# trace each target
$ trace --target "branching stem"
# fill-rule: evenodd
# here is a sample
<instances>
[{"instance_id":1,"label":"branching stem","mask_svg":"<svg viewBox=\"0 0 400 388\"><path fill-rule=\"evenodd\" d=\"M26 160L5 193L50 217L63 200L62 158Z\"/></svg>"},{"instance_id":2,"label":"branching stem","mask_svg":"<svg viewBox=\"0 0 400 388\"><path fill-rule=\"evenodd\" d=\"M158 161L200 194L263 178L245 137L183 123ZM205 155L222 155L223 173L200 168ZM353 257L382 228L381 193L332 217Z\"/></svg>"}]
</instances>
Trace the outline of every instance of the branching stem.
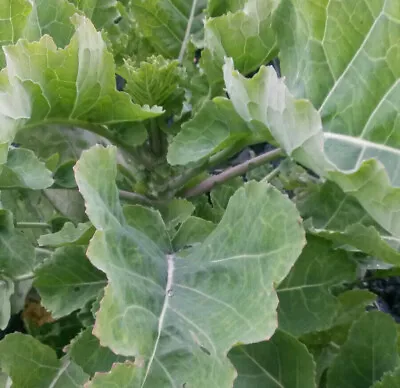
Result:
<instances>
[{"instance_id":1,"label":"branching stem","mask_svg":"<svg viewBox=\"0 0 400 388\"><path fill-rule=\"evenodd\" d=\"M229 168L221 173L217 175L212 176L206 179L194 187L189 189L184 193L184 197L191 197L203 194L210 191L216 184L220 184L229 180L233 178L244 174L254 168L264 164L282 156L283 154L282 150L278 148L250 159L238 165Z\"/></svg>"},{"instance_id":2,"label":"branching stem","mask_svg":"<svg viewBox=\"0 0 400 388\"><path fill-rule=\"evenodd\" d=\"M191 30L195 14L195 12L197 4L197 0L192 0L192 6L185 34L181 47L180 52L178 58L179 63L182 64L184 55L189 41Z\"/></svg>"},{"instance_id":3,"label":"branching stem","mask_svg":"<svg viewBox=\"0 0 400 388\"><path fill-rule=\"evenodd\" d=\"M16 224L16 228L21 228L42 229L50 229L51 227L48 223L36 222L17 222Z\"/></svg>"}]
</instances>

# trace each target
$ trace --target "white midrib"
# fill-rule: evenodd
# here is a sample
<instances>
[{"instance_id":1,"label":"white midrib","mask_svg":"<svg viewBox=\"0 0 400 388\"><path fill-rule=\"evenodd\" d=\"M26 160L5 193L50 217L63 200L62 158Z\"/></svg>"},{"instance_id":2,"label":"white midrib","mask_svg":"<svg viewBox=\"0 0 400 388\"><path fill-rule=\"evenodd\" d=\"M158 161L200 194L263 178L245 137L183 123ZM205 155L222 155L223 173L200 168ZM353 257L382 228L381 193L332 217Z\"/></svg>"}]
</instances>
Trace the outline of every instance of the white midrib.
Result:
<instances>
[{"instance_id":1,"label":"white midrib","mask_svg":"<svg viewBox=\"0 0 400 388\"><path fill-rule=\"evenodd\" d=\"M65 363L59 370L54 378L51 382L49 386L49 388L53 388L55 386L59 379L69 366L71 362L70 360L69 360L65 362Z\"/></svg>"},{"instance_id":2,"label":"white midrib","mask_svg":"<svg viewBox=\"0 0 400 388\"><path fill-rule=\"evenodd\" d=\"M324 132L324 139L332 139L354 144L359 146L362 148L370 148L388 152L400 155L400 149L394 148L395 147L390 147L384 144L375 143L364 139L342 134L329 132Z\"/></svg>"},{"instance_id":3,"label":"white midrib","mask_svg":"<svg viewBox=\"0 0 400 388\"><path fill-rule=\"evenodd\" d=\"M381 11L374 21L372 25L364 39L362 43L358 49L355 53L351 60L348 64L335 83L325 98L320 107L318 110L319 113L321 113L325 105L329 100L330 97L334 92L341 81L347 73L352 67L353 64L357 58L359 54L364 48L364 47L376 25L380 19L384 12L383 13L385 6L386 2L385 0Z\"/></svg>"},{"instance_id":4,"label":"white midrib","mask_svg":"<svg viewBox=\"0 0 400 388\"><path fill-rule=\"evenodd\" d=\"M158 331L156 341L155 341L153 350L148 362L146 372L142 383L140 388L143 388L145 384L152 366L157 350L162 331L165 318L166 314L169 304L169 298L170 300L169 292L172 288L174 277L174 255L166 255L167 261L167 281L165 289L165 294L164 301L159 318L158 323Z\"/></svg>"}]
</instances>

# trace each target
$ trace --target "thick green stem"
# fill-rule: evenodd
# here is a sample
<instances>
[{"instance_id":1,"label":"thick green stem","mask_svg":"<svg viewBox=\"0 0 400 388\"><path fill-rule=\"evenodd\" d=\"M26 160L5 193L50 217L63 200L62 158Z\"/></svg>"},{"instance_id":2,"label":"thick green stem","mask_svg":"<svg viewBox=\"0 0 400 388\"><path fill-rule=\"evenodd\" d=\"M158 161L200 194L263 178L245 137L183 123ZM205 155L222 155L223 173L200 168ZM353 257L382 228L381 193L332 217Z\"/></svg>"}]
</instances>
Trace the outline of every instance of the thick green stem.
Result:
<instances>
[{"instance_id":1,"label":"thick green stem","mask_svg":"<svg viewBox=\"0 0 400 388\"><path fill-rule=\"evenodd\" d=\"M133 204L142 204L150 206L154 206L156 207L161 204L165 202L165 201L154 200L138 193L121 190L119 190L119 198Z\"/></svg>"},{"instance_id":2,"label":"thick green stem","mask_svg":"<svg viewBox=\"0 0 400 388\"><path fill-rule=\"evenodd\" d=\"M41 229L50 229L51 227L50 225L46 223L36 222L17 222L16 224L16 228L20 228Z\"/></svg>"},{"instance_id":3,"label":"thick green stem","mask_svg":"<svg viewBox=\"0 0 400 388\"><path fill-rule=\"evenodd\" d=\"M149 139L151 150L156 157L160 157L162 154L162 140L163 142L161 130L159 128L155 119L151 119L153 120L150 120L150 124Z\"/></svg>"},{"instance_id":4,"label":"thick green stem","mask_svg":"<svg viewBox=\"0 0 400 388\"><path fill-rule=\"evenodd\" d=\"M215 185L220 184L229 180L235 177L243 175L250 170L262 165L282 156L283 154L282 149L276 149L263 154L262 154L236 166L228 168L228 169L217 175L212 176L206 179L194 187L189 189L184 193L184 197L191 197L203 194L210 191Z\"/></svg>"}]
</instances>

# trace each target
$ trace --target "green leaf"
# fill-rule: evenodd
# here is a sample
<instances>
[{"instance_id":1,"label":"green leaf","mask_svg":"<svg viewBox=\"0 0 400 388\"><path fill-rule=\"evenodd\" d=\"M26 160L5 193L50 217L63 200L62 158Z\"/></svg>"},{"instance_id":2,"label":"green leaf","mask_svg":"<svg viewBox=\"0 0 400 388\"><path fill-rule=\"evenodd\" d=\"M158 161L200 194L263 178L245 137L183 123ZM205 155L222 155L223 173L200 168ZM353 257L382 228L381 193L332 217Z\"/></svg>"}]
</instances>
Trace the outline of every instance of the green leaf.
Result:
<instances>
[{"instance_id":1,"label":"green leaf","mask_svg":"<svg viewBox=\"0 0 400 388\"><path fill-rule=\"evenodd\" d=\"M398 356L396 346L397 336L396 325L391 317L380 312L370 312L362 316L353 326L350 332L349 337L345 344L341 347L340 351L328 373L328 388L335 388L339 387L348 388L362 388L370 386L379 380L383 376L385 372L393 371L398 364Z\"/></svg>"},{"instance_id":2,"label":"green leaf","mask_svg":"<svg viewBox=\"0 0 400 388\"><path fill-rule=\"evenodd\" d=\"M130 205L128 206L124 206L123 211L124 216L127 223L130 226L141 231L165 251L171 251L171 244L169 236L167 232L165 223L161 216L161 212L138 205ZM187 201L177 199L171 202L171 207L178 211L180 206L184 206L182 210L187 210L192 211L192 209L186 205ZM171 214L171 215L179 217L179 213Z\"/></svg>"},{"instance_id":3,"label":"green leaf","mask_svg":"<svg viewBox=\"0 0 400 388\"><path fill-rule=\"evenodd\" d=\"M66 222L63 226L61 230L55 233L41 235L38 241L38 245L43 246L58 247L72 245L87 245L91 237L93 236L95 229L90 223L81 223L76 226L70 222Z\"/></svg>"},{"instance_id":4,"label":"green leaf","mask_svg":"<svg viewBox=\"0 0 400 388\"><path fill-rule=\"evenodd\" d=\"M230 199L237 189L243 185L243 180L241 177L237 177L226 182L212 189L210 193L210 197L214 210L220 214L220 217L222 217L228 205Z\"/></svg>"},{"instance_id":5,"label":"green leaf","mask_svg":"<svg viewBox=\"0 0 400 388\"><path fill-rule=\"evenodd\" d=\"M11 315L11 308L10 299L14 291L14 284L12 280L7 277L0 275L0 330L4 330L7 326Z\"/></svg>"},{"instance_id":6,"label":"green leaf","mask_svg":"<svg viewBox=\"0 0 400 388\"><path fill-rule=\"evenodd\" d=\"M277 35L272 26L275 11L280 1L278 0L248 0L244 2L242 9L213 18L208 19L205 24L205 34L204 41L206 49L202 54L201 66L205 71L209 79L210 83L223 82L223 76L222 67L224 63L224 57L232 57L237 68L243 74L248 74L255 70L261 65L265 64L274 58L278 52L278 46Z\"/></svg>"},{"instance_id":7,"label":"green leaf","mask_svg":"<svg viewBox=\"0 0 400 388\"><path fill-rule=\"evenodd\" d=\"M296 339L283 331L277 330L270 340L250 345L234 347L229 353L229 357L238 372L238 376L234 384L234 388L275 387L305 387L309 388L316 387L314 379L315 371L315 365L312 357L305 346Z\"/></svg>"},{"instance_id":8,"label":"green leaf","mask_svg":"<svg viewBox=\"0 0 400 388\"><path fill-rule=\"evenodd\" d=\"M182 223L177 232L174 236L172 241L175 252L187 247L196 245L202 243L216 227L216 224L198 217L192 216Z\"/></svg>"},{"instance_id":9,"label":"green leaf","mask_svg":"<svg viewBox=\"0 0 400 388\"><path fill-rule=\"evenodd\" d=\"M89 148L100 141L100 137L90 132L77 128L70 128L67 126L52 125L52 126L43 126L38 127L33 130L21 131L17 133L14 142L25 148L30 149L35 152L36 155L44 161L55 154L59 154L59 165L72 160L77 160L83 150Z\"/></svg>"},{"instance_id":10,"label":"green leaf","mask_svg":"<svg viewBox=\"0 0 400 388\"><path fill-rule=\"evenodd\" d=\"M3 388L7 388L12 383L7 375L1 372L0 373L0 387Z\"/></svg>"},{"instance_id":11,"label":"green leaf","mask_svg":"<svg viewBox=\"0 0 400 388\"><path fill-rule=\"evenodd\" d=\"M31 336L16 333L7 335L0 343L0 368L9 375L12 381L12 387L19 388L31 388L44 387L42 388L82 387L87 380L88 376L76 365L67 359L58 360L54 351L47 346L42 344Z\"/></svg>"},{"instance_id":12,"label":"green leaf","mask_svg":"<svg viewBox=\"0 0 400 388\"><path fill-rule=\"evenodd\" d=\"M177 58L180 52L182 44L190 18L191 9L193 5L194 1L166 0L148 0L144 2L140 0L133 0L130 4L132 10L140 31L158 53L162 55L166 58ZM193 22L190 31L194 35L203 29L202 16L202 12L208 2L205 0L197 0L193 16Z\"/></svg>"},{"instance_id":13,"label":"green leaf","mask_svg":"<svg viewBox=\"0 0 400 388\"><path fill-rule=\"evenodd\" d=\"M91 265L85 254L85 250L83 247L74 246L59 248L54 252L50 259L46 260L40 267L35 270L35 277L34 286L39 292L43 306L52 313L54 319L67 315L76 310L83 307L88 301L95 298L100 290L105 287L107 283L104 274Z\"/></svg>"},{"instance_id":14,"label":"green leaf","mask_svg":"<svg viewBox=\"0 0 400 388\"><path fill-rule=\"evenodd\" d=\"M356 164L343 170L343 163L338 163L335 157L344 160L348 157L341 144L334 146L326 141L324 147L324 136L320 115L310 102L302 99L296 100L289 92L284 83L284 79L278 79L274 70L263 66L253 79L247 80L234 70L232 60L228 59L224 67L224 73L227 90L238 113L248 122L255 126L266 126L279 144L291 157L320 175L337 183L344 192L355 197L366 211L385 229L397 237L400 237L400 214L397 210L397 204L400 199L400 188L392 187L395 181L391 181L387 171L382 163L375 159L364 160L362 157ZM386 156L380 151L367 156L383 160ZM391 165L396 165L397 161L393 160ZM353 141L357 143L357 139L353 137Z\"/></svg>"},{"instance_id":15,"label":"green leaf","mask_svg":"<svg viewBox=\"0 0 400 388\"><path fill-rule=\"evenodd\" d=\"M178 104L178 108L182 108L184 90L179 87L183 79L185 74L183 69L179 67L179 62L176 60L167 60L160 56L150 56L146 62L142 61L139 66L131 60L126 60L123 65L117 71L127 82L124 89L132 98L134 102L140 105L147 105L151 106L156 105L167 107Z\"/></svg>"},{"instance_id":16,"label":"green leaf","mask_svg":"<svg viewBox=\"0 0 400 388\"><path fill-rule=\"evenodd\" d=\"M307 219L305 225L311 233L333 241L338 245L346 245L354 247L367 254L378 258L383 261L396 265L400 265L400 252L389 244L385 239L389 237L386 231L382 230L354 198L346 194L335 184L331 182L326 182L322 185L315 185L302 192L301 199L297 204L302 217Z\"/></svg>"},{"instance_id":17,"label":"green leaf","mask_svg":"<svg viewBox=\"0 0 400 388\"><path fill-rule=\"evenodd\" d=\"M385 373L382 379L378 382L373 385L372 388L392 388L400 385L400 368L398 368L394 371Z\"/></svg>"},{"instance_id":18,"label":"green leaf","mask_svg":"<svg viewBox=\"0 0 400 388\"><path fill-rule=\"evenodd\" d=\"M234 372L225 355L234 344L260 341L272 335L277 325L276 315L277 299L273 286L284 278L300 253L304 243L304 233L298 221L298 214L292 203L271 186L265 183L250 182L232 196L222 221L203 243L183 258L165 251L145 234L142 228L128 226L124 218L114 182L116 174L115 149L96 146L83 154L76 167L76 181L86 201L87 214L97 229L88 249L88 257L95 265L106 273L110 282L96 316L95 334L103 344L118 354L135 356L141 386L180 386L185 383L194 387L214 386L223 387L233 386ZM147 220L143 218L135 222L147 224ZM246 284L246 293L241 292ZM209 317L205 322L204 313Z\"/></svg>"},{"instance_id":19,"label":"green leaf","mask_svg":"<svg viewBox=\"0 0 400 388\"><path fill-rule=\"evenodd\" d=\"M236 112L230 100L218 96L211 101L206 102L203 106L191 120L183 124L181 130L170 144L168 152L168 162L173 165L183 165L200 160L217 152L244 139L249 140L253 138L259 138L260 140L268 136L268 131L258 134L251 131L244 121Z\"/></svg>"},{"instance_id":20,"label":"green leaf","mask_svg":"<svg viewBox=\"0 0 400 388\"><path fill-rule=\"evenodd\" d=\"M165 224L168 230L172 230L176 227L184 222L191 216L194 211L195 207L192 203L185 199L175 198L169 202L168 205L160 207L160 211L162 216Z\"/></svg>"},{"instance_id":21,"label":"green leaf","mask_svg":"<svg viewBox=\"0 0 400 388\"><path fill-rule=\"evenodd\" d=\"M124 362L127 358L115 354L108 348L101 346L99 340L92 333L93 328L89 327L79 334L71 343L68 348L68 356L88 374L92 376L97 372L107 372L110 370L114 363L120 362Z\"/></svg>"},{"instance_id":22,"label":"green leaf","mask_svg":"<svg viewBox=\"0 0 400 388\"><path fill-rule=\"evenodd\" d=\"M21 39L16 45L5 47L8 72L3 74L8 76L8 82L1 85L2 93L1 100L0 121L2 128L0 143L6 143L12 140L19 129L41 125L62 123L90 129L104 135L104 128L100 125L129 121L138 121L157 116L163 112L160 108L141 107L131 102L128 94L115 90L115 67L112 56L107 50L100 33L96 31L92 23L87 19L76 14L72 19L77 30L66 49L58 49L51 38L47 35L42 37L39 42L30 43ZM24 59L29 56L29 62Z\"/></svg>"},{"instance_id":23,"label":"green leaf","mask_svg":"<svg viewBox=\"0 0 400 388\"><path fill-rule=\"evenodd\" d=\"M137 369L132 362L128 361L127 362L114 364L113 367L109 373L98 373L87 385L88 388L111 388L115 387L122 388L129 388L133 387L140 386L140 375Z\"/></svg>"},{"instance_id":24,"label":"green leaf","mask_svg":"<svg viewBox=\"0 0 400 388\"><path fill-rule=\"evenodd\" d=\"M13 278L32 272L35 262L35 254L33 245L26 239L22 233L14 229L12 215L10 212L0 208L0 271L7 276Z\"/></svg>"},{"instance_id":25,"label":"green leaf","mask_svg":"<svg viewBox=\"0 0 400 388\"><path fill-rule=\"evenodd\" d=\"M120 16L118 9L118 2L115 0L69 0L73 4L85 13L85 14L93 23L97 29L107 27L111 24L114 24L115 20Z\"/></svg>"},{"instance_id":26,"label":"green leaf","mask_svg":"<svg viewBox=\"0 0 400 388\"><path fill-rule=\"evenodd\" d=\"M16 149L11 149L8 154L7 162L2 168L0 175L0 189L23 188L28 188L36 190L47 188L53 184L52 173L46 168L45 163L41 162L32 151L25 149L18 148Z\"/></svg>"},{"instance_id":27,"label":"green leaf","mask_svg":"<svg viewBox=\"0 0 400 388\"><path fill-rule=\"evenodd\" d=\"M60 214L68 218L72 221L76 223L82 222L86 222L87 220L84 213L84 202L82 197L78 191L66 189L48 189L44 191L44 193L46 198Z\"/></svg>"},{"instance_id":28,"label":"green leaf","mask_svg":"<svg viewBox=\"0 0 400 388\"><path fill-rule=\"evenodd\" d=\"M245 4L246 0L209 0L207 10L207 14L211 17L215 17L220 16L226 13L231 12L233 13L243 8L244 4Z\"/></svg>"},{"instance_id":29,"label":"green leaf","mask_svg":"<svg viewBox=\"0 0 400 388\"><path fill-rule=\"evenodd\" d=\"M3 52L1 48L6 45L15 43L20 38L32 8L32 3L28 0L3 0L0 6L0 70L5 66L5 60Z\"/></svg>"},{"instance_id":30,"label":"green leaf","mask_svg":"<svg viewBox=\"0 0 400 388\"><path fill-rule=\"evenodd\" d=\"M45 35L51 36L57 47L64 48L69 42L74 32L74 28L70 21L70 19L74 14L79 12L77 8L67 0L36 0L32 2L32 10L26 23L24 30L19 37L24 38L30 41L37 41Z\"/></svg>"},{"instance_id":31,"label":"green leaf","mask_svg":"<svg viewBox=\"0 0 400 388\"><path fill-rule=\"evenodd\" d=\"M331 292L331 288L345 281L354 281L356 277L356 265L349 258L347 251L333 250L330 242L313 236L308 236L306 246L287 277L282 281L277 290L280 303L278 313L280 328L296 336L313 331L320 331L330 327L341 304Z\"/></svg>"},{"instance_id":32,"label":"green leaf","mask_svg":"<svg viewBox=\"0 0 400 388\"><path fill-rule=\"evenodd\" d=\"M76 188L76 183L74 177L73 167L75 164L75 160L69 160L58 167L54 174L54 177L55 185L59 187L70 189Z\"/></svg>"}]
</instances>

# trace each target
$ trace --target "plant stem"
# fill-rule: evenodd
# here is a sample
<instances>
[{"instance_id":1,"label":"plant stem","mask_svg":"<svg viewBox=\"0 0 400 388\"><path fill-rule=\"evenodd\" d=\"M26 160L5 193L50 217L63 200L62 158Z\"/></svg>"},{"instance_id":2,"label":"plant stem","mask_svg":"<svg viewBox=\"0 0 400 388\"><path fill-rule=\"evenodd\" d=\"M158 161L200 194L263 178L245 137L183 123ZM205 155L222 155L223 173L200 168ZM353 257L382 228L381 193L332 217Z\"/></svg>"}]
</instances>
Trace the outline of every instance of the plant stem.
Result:
<instances>
[{"instance_id":1,"label":"plant stem","mask_svg":"<svg viewBox=\"0 0 400 388\"><path fill-rule=\"evenodd\" d=\"M140 204L157 207L166 203L168 201L166 200L162 200L152 199L140 194L123 190L119 190L119 198L124 200L133 204Z\"/></svg>"},{"instance_id":2,"label":"plant stem","mask_svg":"<svg viewBox=\"0 0 400 388\"><path fill-rule=\"evenodd\" d=\"M280 168L279 166L274 169L261 180L261 182L269 182L275 177L279 174L280 170Z\"/></svg>"},{"instance_id":3,"label":"plant stem","mask_svg":"<svg viewBox=\"0 0 400 388\"><path fill-rule=\"evenodd\" d=\"M16 228L22 228L41 229L48 229L52 227L47 223L35 222L17 222L16 224Z\"/></svg>"},{"instance_id":4,"label":"plant stem","mask_svg":"<svg viewBox=\"0 0 400 388\"><path fill-rule=\"evenodd\" d=\"M13 278L14 281L18 282L26 280L33 279L35 276L35 274L31 272L32 273L27 273L23 275L18 276Z\"/></svg>"},{"instance_id":5,"label":"plant stem","mask_svg":"<svg viewBox=\"0 0 400 388\"><path fill-rule=\"evenodd\" d=\"M162 143L161 145L162 139L162 135L160 129L158 128L156 120L152 119L151 121L150 119L150 126L149 137L150 147L153 153L156 157L160 157L162 152Z\"/></svg>"},{"instance_id":6,"label":"plant stem","mask_svg":"<svg viewBox=\"0 0 400 388\"><path fill-rule=\"evenodd\" d=\"M194 187L189 189L184 193L184 197L191 197L199 195L208 192L216 185L224 182L235 177L242 175L254 168L271 161L283 155L282 150L278 148L253 158L236 166L228 168L228 169L217 175L212 176L206 179Z\"/></svg>"},{"instance_id":7,"label":"plant stem","mask_svg":"<svg viewBox=\"0 0 400 388\"><path fill-rule=\"evenodd\" d=\"M35 247L35 252L51 255L53 254L53 251L48 249L37 247Z\"/></svg>"},{"instance_id":8,"label":"plant stem","mask_svg":"<svg viewBox=\"0 0 400 388\"><path fill-rule=\"evenodd\" d=\"M184 172L180 175L170 181L166 187L165 187L160 191L168 192L168 196L169 198L174 196L176 192L192 179L204 171L208 169L212 169L213 167L217 166L231 157L243 149L247 144L243 144L242 142L238 142L233 145L225 149L214 155L209 159L204 162L198 166L192 168Z\"/></svg>"},{"instance_id":9,"label":"plant stem","mask_svg":"<svg viewBox=\"0 0 400 388\"><path fill-rule=\"evenodd\" d=\"M191 30L194 18L194 14L196 9L197 4L197 0L192 0L192 6L185 34L181 47L178 58L179 63L182 64L184 55L189 41L190 35Z\"/></svg>"}]
</instances>

